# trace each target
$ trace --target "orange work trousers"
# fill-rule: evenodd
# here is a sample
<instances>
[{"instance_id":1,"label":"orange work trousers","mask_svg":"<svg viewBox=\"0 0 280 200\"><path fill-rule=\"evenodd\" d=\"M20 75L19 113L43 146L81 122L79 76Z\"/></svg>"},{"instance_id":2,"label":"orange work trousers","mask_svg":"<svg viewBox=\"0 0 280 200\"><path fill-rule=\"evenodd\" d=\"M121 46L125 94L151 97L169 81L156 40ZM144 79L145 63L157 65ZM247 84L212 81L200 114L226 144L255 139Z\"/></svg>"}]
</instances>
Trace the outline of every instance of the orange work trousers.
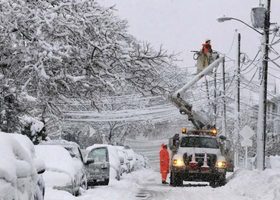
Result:
<instances>
[{"instance_id":1,"label":"orange work trousers","mask_svg":"<svg viewBox=\"0 0 280 200\"><path fill-rule=\"evenodd\" d=\"M166 181L168 173L169 172L161 172L162 181Z\"/></svg>"}]
</instances>

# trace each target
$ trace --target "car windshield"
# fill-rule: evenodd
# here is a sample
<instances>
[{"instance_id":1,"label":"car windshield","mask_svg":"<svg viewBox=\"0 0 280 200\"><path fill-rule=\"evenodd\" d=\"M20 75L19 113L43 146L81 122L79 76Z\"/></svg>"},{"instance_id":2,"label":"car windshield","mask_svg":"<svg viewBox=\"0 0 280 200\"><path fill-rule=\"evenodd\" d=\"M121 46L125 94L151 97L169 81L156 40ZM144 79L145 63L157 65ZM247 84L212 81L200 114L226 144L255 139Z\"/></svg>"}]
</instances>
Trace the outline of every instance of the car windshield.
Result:
<instances>
[{"instance_id":1,"label":"car windshield","mask_svg":"<svg viewBox=\"0 0 280 200\"><path fill-rule=\"evenodd\" d=\"M96 162L106 162L108 160L107 157L107 149L105 148L96 148L98 149L93 149L93 150L89 152L88 157L89 158L93 159Z\"/></svg>"},{"instance_id":2,"label":"car windshield","mask_svg":"<svg viewBox=\"0 0 280 200\"><path fill-rule=\"evenodd\" d=\"M181 141L181 147L190 147L207 148L213 148L218 149L219 147L217 140L215 138L205 137L183 137Z\"/></svg>"},{"instance_id":3,"label":"car windshield","mask_svg":"<svg viewBox=\"0 0 280 200\"><path fill-rule=\"evenodd\" d=\"M63 147L70 153L71 157L75 157L79 159L80 159L80 156L77 148L68 146Z\"/></svg>"}]
</instances>

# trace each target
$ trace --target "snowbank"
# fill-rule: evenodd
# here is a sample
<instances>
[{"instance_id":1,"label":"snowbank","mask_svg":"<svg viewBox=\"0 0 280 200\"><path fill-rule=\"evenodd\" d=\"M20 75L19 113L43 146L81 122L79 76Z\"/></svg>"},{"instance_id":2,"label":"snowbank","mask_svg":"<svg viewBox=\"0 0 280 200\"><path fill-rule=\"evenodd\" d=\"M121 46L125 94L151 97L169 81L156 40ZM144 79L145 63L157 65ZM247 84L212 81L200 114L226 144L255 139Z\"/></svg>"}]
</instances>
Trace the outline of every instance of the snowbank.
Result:
<instances>
[{"instance_id":1,"label":"snowbank","mask_svg":"<svg viewBox=\"0 0 280 200\"><path fill-rule=\"evenodd\" d=\"M280 170L280 156L270 156L270 165L272 169L276 169Z\"/></svg>"},{"instance_id":2,"label":"snowbank","mask_svg":"<svg viewBox=\"0 0 280 200\"><path fill-rule=\"evenodd\" d=\"M235 172L234 176L225 187L231 190L234 190L234 192L242 196L245 196L251 198L249 199L262 200L276 200L280 199L280 170L272 169L267 169L263 171L256 171L244 170L245 169Z\"/></svg>"}]
</instances>

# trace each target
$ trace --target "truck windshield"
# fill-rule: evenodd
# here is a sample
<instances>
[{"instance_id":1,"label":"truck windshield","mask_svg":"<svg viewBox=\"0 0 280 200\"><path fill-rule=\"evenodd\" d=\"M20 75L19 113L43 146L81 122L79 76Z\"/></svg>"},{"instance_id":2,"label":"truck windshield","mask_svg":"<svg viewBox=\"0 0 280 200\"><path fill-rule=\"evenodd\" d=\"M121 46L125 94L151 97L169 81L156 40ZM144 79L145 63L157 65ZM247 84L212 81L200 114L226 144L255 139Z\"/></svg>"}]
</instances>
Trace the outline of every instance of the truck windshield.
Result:
<instances>
[{"instance_id":1,"label":"truck windshield","mask_svg":"<svg viewBox=\"0 0 280 200\"><path fill-rule=\"evenodd\" d=\"M183 137L181 141L181 147L190 147L207 148L213 148L218 149L219 147L217 140L215 138L201 137Z\"/></svg>"}]
</instances>

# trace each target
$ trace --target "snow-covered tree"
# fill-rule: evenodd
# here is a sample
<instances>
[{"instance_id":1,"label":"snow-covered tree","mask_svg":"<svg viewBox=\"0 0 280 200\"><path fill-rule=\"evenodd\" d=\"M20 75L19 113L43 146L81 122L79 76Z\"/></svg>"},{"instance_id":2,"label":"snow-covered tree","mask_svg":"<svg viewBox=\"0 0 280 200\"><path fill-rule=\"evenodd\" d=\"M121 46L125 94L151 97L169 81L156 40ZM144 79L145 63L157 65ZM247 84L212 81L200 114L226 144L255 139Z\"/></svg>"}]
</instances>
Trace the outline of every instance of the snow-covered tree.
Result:
<instances>
[{"instance_id":1,"label":"snow-covered tree","mask_svg":"<svg viewBox=\"0 0 280 200\"><path fill-rule=\"evenodd\" d=\"M169 66L172 61L172 56L168 55L163 49L155 50L148 44L139 42L127 32L127 22L116 17L112 8L104 8L94 1L80 0L40 0L36 1L20 0L1 0L0 5L0 64L1 68L0 79L5 84L1 85L1 91L12 82L15 89L13 94L19 102L19 104L31 113L44 119L51 113L57 116L61 114L57 102L70 102L66 99L77 98L84 100L90 100L94 103L99 98L100 94L105 95L135 91L145 94L156 94L164 92L166 87L160 80L161 68ZM14 116L21 115L17 110Z\"/></svg>"}]
</instances>

